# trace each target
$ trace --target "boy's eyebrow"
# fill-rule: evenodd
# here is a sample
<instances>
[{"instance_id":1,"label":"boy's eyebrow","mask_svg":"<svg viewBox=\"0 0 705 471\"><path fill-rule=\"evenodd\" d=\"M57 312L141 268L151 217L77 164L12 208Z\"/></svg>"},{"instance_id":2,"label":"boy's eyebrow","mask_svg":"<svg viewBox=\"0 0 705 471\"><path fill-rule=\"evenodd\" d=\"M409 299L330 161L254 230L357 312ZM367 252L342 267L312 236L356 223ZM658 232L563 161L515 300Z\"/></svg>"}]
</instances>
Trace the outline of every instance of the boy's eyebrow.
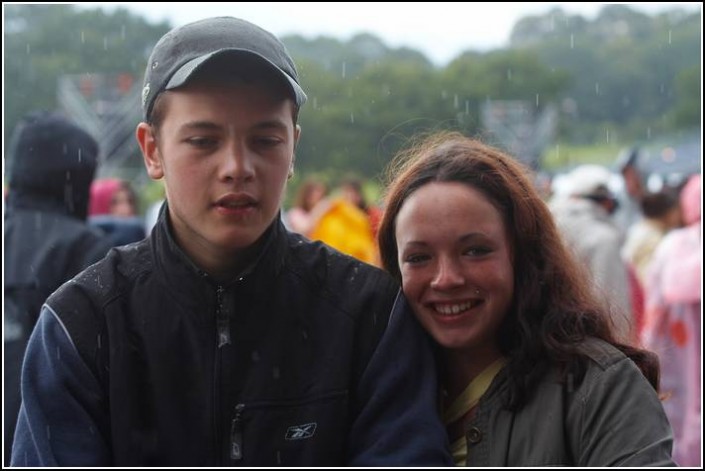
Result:
<instances>
[{"instance_id":1,"label":"boy's eyebrow","mask_svg":"<svg viewBox=\"0 0 705 471\"><path fill-rule=\"evenodd\" d=\"M272 119L270 120L266 120L255 124L252 128L257 129L287 129L288 123L283 120L279 119Z\"/></svg>"},{"instance_id":2,"label":"boy's eyebrow","mask_svg":"<svg viewBox=\"0 0 705 471\"><path fill-rule=\"evenodd\" d=\"M223 128L223 126L210 121L191 121L193 122L188 122L182 125L180 129L181 131L188 130L219 130ZM256 123L250 128L255 129L287 129L288 123L283 120L277 119L272 119Z\"/></svg>"},{"instance_id":3,"label":"boy's eyebrow","mask_svg":"<svg viewBox=\"0 0 705 471\"><path fill-rule=\"evenodd\" d=\"M180 127L180 130L217 130L222 128L214 122L206 121L191 121L193 122L188 122L184 124Z\"/></svg>"}]
</instances>

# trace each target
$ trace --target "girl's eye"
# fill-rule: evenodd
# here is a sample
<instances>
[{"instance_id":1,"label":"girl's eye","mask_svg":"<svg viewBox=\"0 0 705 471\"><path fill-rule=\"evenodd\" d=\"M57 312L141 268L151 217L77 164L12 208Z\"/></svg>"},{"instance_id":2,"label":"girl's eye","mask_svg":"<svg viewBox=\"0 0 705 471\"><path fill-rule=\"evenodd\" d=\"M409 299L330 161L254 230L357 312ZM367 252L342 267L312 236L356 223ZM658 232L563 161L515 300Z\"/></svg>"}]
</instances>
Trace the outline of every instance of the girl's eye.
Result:
<instances>
[{"instance_id":1,"label":"girl's eye","mask_svg":"<svg viewBox=\"0 0 705 471\"><path fill-rule=\"evenodd\" d=\"M428 260L429 257L426 255L418 254L415 254L405 257L404 261L405 263L414 264L418 264Z\"/></svg>"},{"instance_id":2,"label":"girl's eye","mask_svg":"<svg viewBox=\"0 0 705 471\"><path fill-rule=\"evenodd\" d=\"M490 249L486 247L471 247L465 251L465 254L476 257L482 256L487 254L491 252L491 249Z\"/></svg>"}]
</instances>

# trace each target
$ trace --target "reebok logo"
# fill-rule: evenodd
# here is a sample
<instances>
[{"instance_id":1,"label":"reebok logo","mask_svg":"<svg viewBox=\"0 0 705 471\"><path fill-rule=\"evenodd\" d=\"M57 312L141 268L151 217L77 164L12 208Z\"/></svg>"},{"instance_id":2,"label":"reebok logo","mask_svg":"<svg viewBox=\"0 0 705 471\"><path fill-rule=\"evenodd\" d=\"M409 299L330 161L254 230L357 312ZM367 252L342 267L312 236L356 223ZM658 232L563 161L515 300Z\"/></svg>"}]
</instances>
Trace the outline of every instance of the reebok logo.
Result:
<instances>
[{"instance_id":1,"label":"reebok logo","mask_svg":"<svg viewBox=\"0 0 705 471\"><path fill-rule=\"evenodd\" d=\"M290 426L287 430L285 437L286 440L299 440L311 438L315 433L317 422L305 424Z\"/></svg>"}]
</instances>

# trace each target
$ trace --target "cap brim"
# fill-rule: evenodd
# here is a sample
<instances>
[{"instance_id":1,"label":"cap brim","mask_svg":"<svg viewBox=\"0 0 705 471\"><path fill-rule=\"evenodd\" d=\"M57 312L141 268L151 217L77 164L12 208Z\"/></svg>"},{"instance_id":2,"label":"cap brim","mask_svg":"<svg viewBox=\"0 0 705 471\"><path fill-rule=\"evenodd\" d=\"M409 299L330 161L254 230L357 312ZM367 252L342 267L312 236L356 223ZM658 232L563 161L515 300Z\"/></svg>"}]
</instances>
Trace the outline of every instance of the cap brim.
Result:
<instances>
[{"instance_id":1,"label":"cap brim","mask_svg":"<svg viewBox=\"0 0 705 471\"><path fill-rule=\"evenodd\" d=\"M279 76L285 79L291 90L297 107L301 107L307 101L307 96L297 82L285 72L266 58L252 51L234 48L225 48L209 53L193 59L182 66L178 69L167 83L164 90L169 90L177 88L184 85L207 63L216 58L220 58L225 55L241 56L246 56L249 58L255 58L274 72Z\"/></svg>"}]
</instances>

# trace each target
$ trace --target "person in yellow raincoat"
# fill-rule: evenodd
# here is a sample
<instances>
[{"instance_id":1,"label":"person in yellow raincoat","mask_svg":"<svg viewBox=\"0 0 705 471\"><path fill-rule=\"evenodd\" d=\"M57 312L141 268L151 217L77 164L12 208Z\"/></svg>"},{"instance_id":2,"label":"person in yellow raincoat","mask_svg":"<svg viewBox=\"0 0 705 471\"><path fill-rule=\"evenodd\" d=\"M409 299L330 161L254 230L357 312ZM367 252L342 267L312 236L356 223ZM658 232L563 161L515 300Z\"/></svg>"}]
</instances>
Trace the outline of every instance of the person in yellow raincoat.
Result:
<instances>
[{"instance_id":1,"label":"person in yellow raincoat","mask_svg":"<svg viewBox=\"0 0 705 471\"><path fill-rule=\"evenodd\" d=\"M369 264L378 265L378 254L376 245L368 216L361 210L352 204L342 199L333 199L319 219L309 235L310 240L319 240L343 252Z\"/></svg>"}]
</instances>

